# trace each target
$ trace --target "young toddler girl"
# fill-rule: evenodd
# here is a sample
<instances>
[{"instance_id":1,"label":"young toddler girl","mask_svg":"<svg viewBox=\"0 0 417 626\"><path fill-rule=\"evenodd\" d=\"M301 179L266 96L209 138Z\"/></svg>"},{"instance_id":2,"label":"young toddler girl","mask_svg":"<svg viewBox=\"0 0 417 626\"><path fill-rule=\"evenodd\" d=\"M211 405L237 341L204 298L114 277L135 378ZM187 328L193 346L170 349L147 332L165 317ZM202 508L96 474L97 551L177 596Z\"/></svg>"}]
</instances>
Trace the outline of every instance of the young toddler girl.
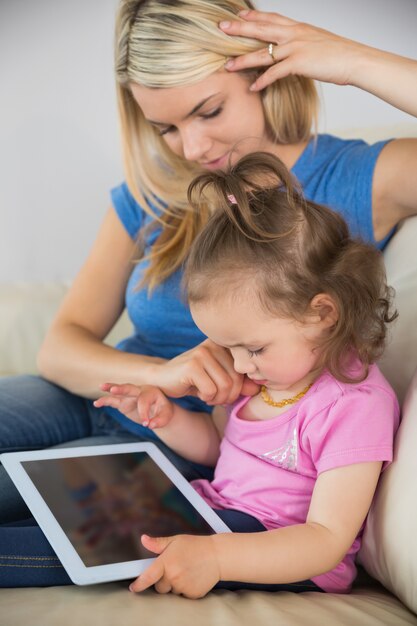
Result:
<instances>
[{"instance_id":1,"label":"young toddler girl","mask_svg":"<svg viewBox=\"0 0 417 626\"><path fill-rule=\"evenodd\" d=\"M391 291L386 285L381 254L372 247L350 237L344 219L330 209L304 200L283 164L271 154L259 153L243 157L229 172L204 173L193 182L188 193L192 206L204 212L214 202L216 209L191 248L184 274L184 285L194 322L211 341L230 350L236 370L259 384L259 394L241 398L231 407L216 406L212 415L187 411L166 397L158 387L103 384L104 395L94 405L114 407L133 420L153 429L163 442L184 457L201 464L216 465L213 480L194 480L193 487L235 532L206 536L142 537L143 546L160 555L129 588L137 593L154 584L157 591L201 597L215 586L324 591L347 593L356 575L355 556L360 546L361 534L381 470L392 460L393 440L399 419L399 407L394 393L374 362L383 350L387 324L397 316L390 312Z\"/></svg>"}]
</instances>

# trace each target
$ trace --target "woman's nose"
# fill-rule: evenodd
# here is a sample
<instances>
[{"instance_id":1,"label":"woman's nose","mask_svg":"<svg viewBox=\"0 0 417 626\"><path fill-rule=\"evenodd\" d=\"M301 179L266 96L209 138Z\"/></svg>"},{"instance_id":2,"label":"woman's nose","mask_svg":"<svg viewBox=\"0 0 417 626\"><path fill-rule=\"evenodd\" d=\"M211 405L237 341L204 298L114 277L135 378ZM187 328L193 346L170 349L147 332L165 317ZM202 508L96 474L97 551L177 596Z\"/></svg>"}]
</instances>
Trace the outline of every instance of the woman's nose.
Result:
<instances>
[{"instance_id":1,"label":"woman's nose","mask_svg":"<svg viewBox=\"0 0 417 626\"><path fill-rule=\"evenodd\" d=\"M207 136L193 128L183 130L181 135L182 141L182 146L184 158L188 161L197 162L204 160L204 156L209 153L211 142Z\"/></svg>"}]
</instances>

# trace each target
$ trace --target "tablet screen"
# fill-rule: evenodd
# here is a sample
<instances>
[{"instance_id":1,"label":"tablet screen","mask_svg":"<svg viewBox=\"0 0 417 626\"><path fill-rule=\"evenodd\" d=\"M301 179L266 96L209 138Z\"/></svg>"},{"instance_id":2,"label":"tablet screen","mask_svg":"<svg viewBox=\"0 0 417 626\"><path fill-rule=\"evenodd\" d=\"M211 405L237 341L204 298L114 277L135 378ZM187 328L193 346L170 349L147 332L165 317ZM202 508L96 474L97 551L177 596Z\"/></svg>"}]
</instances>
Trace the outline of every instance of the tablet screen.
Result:
<instances>
[{"instance_id":1,"label":"tablet screen","mask_svg":"<svg viewBox=\"0 0 417 626\"><path fill-rule=\"evenodd\" d=\"M154 536L169 536L182 533L193 534L214 534L212 528L146 452L131 452L129 453L24 461L22 465L74 547L86 567L129 561L156 556L141 545L140 536L145 533Z\"/></svg>"}]
</instances>

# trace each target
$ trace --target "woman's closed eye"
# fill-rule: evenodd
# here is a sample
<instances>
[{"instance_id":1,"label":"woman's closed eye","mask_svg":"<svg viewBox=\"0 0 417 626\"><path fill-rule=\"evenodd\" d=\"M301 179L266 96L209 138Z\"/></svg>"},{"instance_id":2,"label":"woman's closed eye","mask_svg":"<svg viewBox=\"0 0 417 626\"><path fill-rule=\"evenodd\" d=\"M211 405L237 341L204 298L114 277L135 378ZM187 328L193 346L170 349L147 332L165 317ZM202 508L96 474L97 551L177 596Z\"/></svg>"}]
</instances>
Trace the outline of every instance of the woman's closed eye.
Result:
<instances>
[{"instance_id":1,"label":"woman's closed eye","mask_svg":"<svg viewBox=\"0 0 417 626\"><path fill-rule=\"evenodd\" d=\"M154 127L158 132L160 136L162 136L166 134L175 130L176 130L176 127L174 126L170 126L166 128L161 129L155 126Z\"/></svg>"},{"instance_id":2,"label":"woman's closed eye","mask_svg":"<svg viewBox=\"0 0 417 626\"><path fill-rule=\"evenodd\" d=\"M204 120L212 119L216 117L222 112L223 108L222 106L218 107L212 111L207 113L200 113L199 116L200 117ZM155 127L161 136L165 135L174 131L177 130L175 126L169 126L165 128Z\"/></svg>"},{"instance_id":3,"label":"woman's closed eye","mask_svg":"<svg viewBox=\"0 0 417 626\"><path fill-rule=\"evenodd\" d=\"M200 113L200 116L204 119L211 119L218 116L222 111L224 107L220 106L208 113Z\"/></svg>"}]
</instances>

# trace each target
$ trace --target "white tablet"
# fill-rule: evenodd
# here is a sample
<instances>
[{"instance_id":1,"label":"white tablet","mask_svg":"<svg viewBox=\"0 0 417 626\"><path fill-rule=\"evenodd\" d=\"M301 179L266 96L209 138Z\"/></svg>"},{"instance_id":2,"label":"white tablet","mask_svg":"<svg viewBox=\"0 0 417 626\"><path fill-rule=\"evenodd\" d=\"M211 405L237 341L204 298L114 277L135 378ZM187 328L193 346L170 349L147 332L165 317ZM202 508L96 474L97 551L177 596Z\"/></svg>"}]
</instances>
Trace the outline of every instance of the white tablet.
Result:
<instances>
[{"instance_id":1,"label":"white tablet","mask_svg":"<svg viewBox=\"0 0 417 626\"><path fill-rule=\"evenodd\" d=\"M170 536L183 533L203 535L231 531L154 444L147 442L72 448L59 448L37 451L7 453L0 455L1 461L73 582L82 585L133 578L139 575L156 557L141 545L140 536L145 533L154 536Z\"/></svg>"}]
</instances>

